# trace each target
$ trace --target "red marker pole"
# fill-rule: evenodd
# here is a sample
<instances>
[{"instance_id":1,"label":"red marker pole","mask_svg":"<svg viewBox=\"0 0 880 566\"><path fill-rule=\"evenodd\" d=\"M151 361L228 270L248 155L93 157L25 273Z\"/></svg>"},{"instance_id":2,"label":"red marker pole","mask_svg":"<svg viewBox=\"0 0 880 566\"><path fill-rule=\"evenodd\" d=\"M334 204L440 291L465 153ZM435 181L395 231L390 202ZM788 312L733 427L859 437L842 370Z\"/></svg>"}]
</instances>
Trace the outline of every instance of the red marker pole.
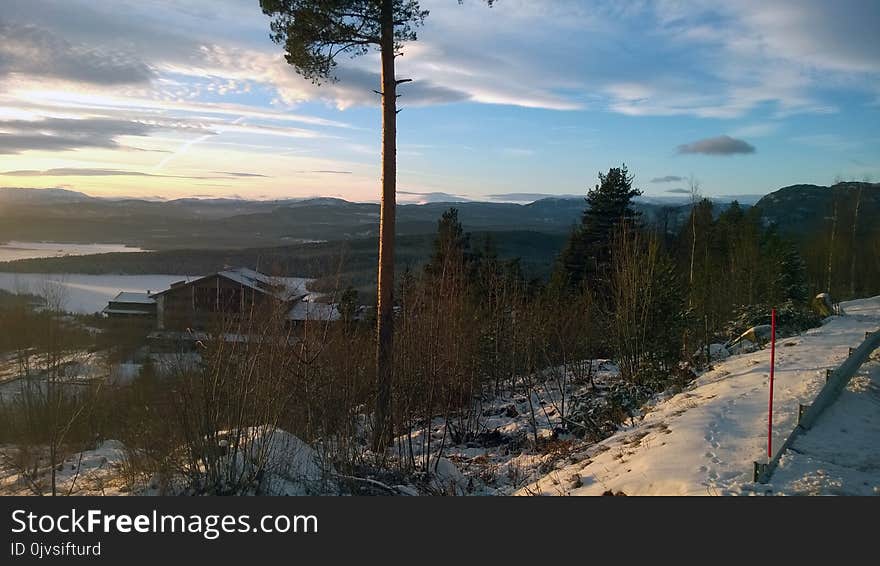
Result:
<instances>
[{"instance_id":1,"label":"red marker pole","mask_svg":"<svg viewBox=\"0 0 880 566\"><path fill-rule=\"evenodd\" d=\"M769 385L770 389L769 400L768 429L768 459L772 459L772 425L773 403L774 381L775 351L776 317L776 312L774 308L771 311L771 343L770 366L770 378Z\"/></svg>"}]
</instances>

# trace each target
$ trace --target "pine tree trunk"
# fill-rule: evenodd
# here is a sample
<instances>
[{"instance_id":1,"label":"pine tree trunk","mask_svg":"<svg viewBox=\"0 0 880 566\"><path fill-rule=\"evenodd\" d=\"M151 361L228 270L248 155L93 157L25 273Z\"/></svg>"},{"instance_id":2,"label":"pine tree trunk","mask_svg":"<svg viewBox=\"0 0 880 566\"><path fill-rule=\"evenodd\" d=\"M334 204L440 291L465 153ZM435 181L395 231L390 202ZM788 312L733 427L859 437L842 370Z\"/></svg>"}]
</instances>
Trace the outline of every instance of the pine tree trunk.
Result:
<instances>
[{"instance_id":1,"label":"pine tree trunk","mask_svg":"<svg viewBox=\"0 0 880 566\"><path fill-rule=\"evenodd\" d=\"M393 304L396 195L396 90L393 11L394 0L382 0L381 72L382 76L382 189L380 215L379 256L377 300L376 403L373 443L373 450L382 452L390 443L393 427L391 415L393 368L392 352L393 344Z\"/></svg>"}]
</instances>

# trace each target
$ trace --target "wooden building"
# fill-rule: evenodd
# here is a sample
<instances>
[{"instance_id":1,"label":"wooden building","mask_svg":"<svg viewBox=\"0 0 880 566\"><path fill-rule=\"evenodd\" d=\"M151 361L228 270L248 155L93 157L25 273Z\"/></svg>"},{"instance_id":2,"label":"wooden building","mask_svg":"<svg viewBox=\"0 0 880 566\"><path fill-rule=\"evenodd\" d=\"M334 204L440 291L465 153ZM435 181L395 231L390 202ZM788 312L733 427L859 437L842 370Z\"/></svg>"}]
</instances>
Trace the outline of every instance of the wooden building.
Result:
<instances>
[{"instance_id":1,"label":"wooden building","mask_svg":"<svg viewBox=\"0 0 880 566\"><path fill-rule=\"evenodd\" d=\"M282 309L288 323L295 326L311 321L322 322L339 320L340 316L336 305L315 301L305 287L305 280L293 278L274 278L248 268L235 268L205 276L173 283L170 288L154 294L138 293L120 293L103 311L109 318L136 318L148 322L155 331L151 335L156 339L195 336L194 332L219 330L218 323L226 322L271 308Z\"/></svg>"},{"instance_id":2,"label":"wooden building","mask_svg":"<svg viewBox=\"0 0 880 566\"><path fill-rule=\"evenodd\" d=\"M275 279L250 269L241 268L219 272L193 280L173 283L170 288L154 295L157 305L156 325L158 330L206 329L219 320L243 315L268 306L284 306L296 298L305 294L304 290L292 288L282 279Z\"/></svg>"},{"instance_id":3,"label":"wooden building","mask_svg":"<svg viewBox=\"0 0 880 566\"><path fill-rule=\"evenodd\" d=\"M125 292L120 292L108 304L102 311L107 317L111 319L130 320L134 319L148 321L155 320L157 313L157 303L153 296L147 293Z\"/></svg>"}]
</instances>

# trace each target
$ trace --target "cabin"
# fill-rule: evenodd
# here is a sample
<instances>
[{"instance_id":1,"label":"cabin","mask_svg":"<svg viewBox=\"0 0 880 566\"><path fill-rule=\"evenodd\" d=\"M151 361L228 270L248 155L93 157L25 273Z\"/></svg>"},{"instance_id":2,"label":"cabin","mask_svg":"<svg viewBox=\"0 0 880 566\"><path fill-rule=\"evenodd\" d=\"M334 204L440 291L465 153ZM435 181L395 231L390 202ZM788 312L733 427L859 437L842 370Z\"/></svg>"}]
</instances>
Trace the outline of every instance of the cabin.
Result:
<instances>
[{"instance_id":1,"label":"cabin","mask_svg":"<svg viewBox=\"0 0 880 566\"><path fill-rule=\"evenodd\" d=\"M335 321L341 317L334 305L312 301L301 279L275 278L247 268L237 268L222 271L192 280L173 283L169 289L152 295L156 302L156 329L162 331L207 330L219 321L233 319L266 308L285 308L287 320L292 323L307 321Z\"/></svg>"},{"instance_id":2,"label":"cabin","mask_svg":"<svg viewBox=\"0 0 880 566\"><path fill-rule=\"evenodd\" d=\"M223 327L233 330L229 323L269 308L281 308L287 324L293 329L304 326L311 322L322 323L340 320L341 316L336 305L313 300L313 296L306 290L304 280L292 278L275 278L247 268L236 268L223 270L206 276L175 282L168 289L155 293L119 293L103 311L106 317L114 320L118 332L133 330L144 331L145 338L152 352L169 352L196 351L199 342L207 339L210 333L220 331L224 341L249 340L248 336L223 331Z\"/></svg>"},{"instance_id":3,"label":"cabin","mask_svg":"<svg viewBox=\"0 0 880 566\"><path fill-rule=\"evenodd\" d=\"M156 326L158 330L178 331L189 329L206 329L219 320L232 318L279 301L284 302L289 301L294 291L289 286L253 270L242 268L231 270L226 270L188 281L173 282L170 288L155 295L157 306Z\"/></svg>"},{"instance_id":4,"label":"cabin","mask_svg":"<svg viewBox=\"0 0 880 566\"><path fill-rule=\"evenodd\" d=\"M119 292L108 304L102 311L109 319L150 321L156 319L157 309L157 304L155 298L148 293L126 292Z\"/></svg>"}]
</instances>

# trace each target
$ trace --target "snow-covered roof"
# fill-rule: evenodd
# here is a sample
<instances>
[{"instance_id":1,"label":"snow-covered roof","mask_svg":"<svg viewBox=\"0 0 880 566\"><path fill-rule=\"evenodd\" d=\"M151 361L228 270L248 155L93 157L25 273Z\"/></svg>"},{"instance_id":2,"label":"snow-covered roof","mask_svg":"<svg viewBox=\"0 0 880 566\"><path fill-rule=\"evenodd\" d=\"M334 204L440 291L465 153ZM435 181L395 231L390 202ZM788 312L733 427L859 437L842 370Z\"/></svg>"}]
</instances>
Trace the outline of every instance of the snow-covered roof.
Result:
<instances>
[{"instance_id":1,"label":"snow-covered roof","mask_svg":"<svg viewBox=\"0 0 880 566\"><path fill-rule=\"evenodd\" d=\"M130 292L119 292L111 302L122 303L143 304L147 305L155 303L155 299L146 293Z\"/></svg>"},{"instance_id":2,"label":"snow-covered roof","mask_svg":"<svg viewBox=\"0 0 880 566\"><path fill-rule=\"evenodd\" d=\"M266 294L272 295L283 300L289 300L306 294L304 287L304 280L300 278L274 277L244 267L224 270L188 281L184 284L188 285L216 275L238 284ZM169 289L158 294L166 293ZM177 288L173 285L171 289Z\"/></svg>"},{"instance_id":3,"label":"snow-covered roof","mask_svg":"<svg viewBox=\"0 0 880 566\"><path fill-rule=\"evenodd\" d=\"M307 297L294 303L287 315L288 320L297 321L304 321L308 320L315 321L334 321L338 320L342 317L335 305L321 302L309 301Z\"/></svg>"},{"instance_id":4,"label":"snow-covered roof","mask_svg":"<svg viewBox=\"0 0 880 566\"><path fill-rule=\"evenodd\" d=\"M269 291L275 284L270 277L251 269L245 268L235 268L237 269L226 270L216 273L223 277L248 287L259 290L265 291Z\"/></svg>"},{"instance_id":5,"label":"snow-covered roof","mask_svg":"<svg viewBox=\"0 0 880 566\"><path fill-rule=\"evenodd\" d=\"M238 268L219 272L218 275L247 287L266 293L270 293L283 300L289 300L305 295L304 280L297 278L273 277L248 268Z\"/></svg>"}]
</instances>

